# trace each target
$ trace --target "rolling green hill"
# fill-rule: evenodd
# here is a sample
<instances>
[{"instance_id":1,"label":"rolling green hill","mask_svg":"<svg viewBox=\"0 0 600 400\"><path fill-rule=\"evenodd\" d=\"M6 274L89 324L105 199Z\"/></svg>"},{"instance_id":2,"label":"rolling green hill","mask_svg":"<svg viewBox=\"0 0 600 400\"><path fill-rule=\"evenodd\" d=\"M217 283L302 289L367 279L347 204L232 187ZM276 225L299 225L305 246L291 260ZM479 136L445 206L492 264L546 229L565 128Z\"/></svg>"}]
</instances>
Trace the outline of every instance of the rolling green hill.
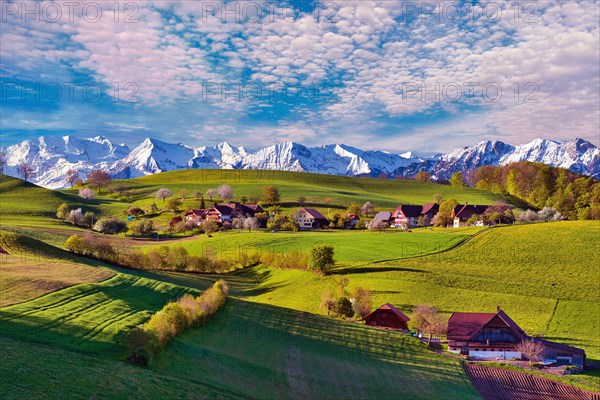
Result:
<instances>
[{"instance_id":1,"label":"rolling green hill","mask_svg":"<svg viewBox=\"0 0 600 400\"><path fill-rule=\"evenodd\" d=\"M217 187L223 183L233 186L235 199L245 196L260 196L262 187L266 185L276 185L281 195L281 206L285 209L297 207L297 196L306 196L306 205L318 207L327 211L327 206L322 200L327 197L332 198L331 208L344 207L354 202L361 204L369 200L377 207L395 208L399 204L422 204L434 201L434 196L437 192L447 199L452 198L471 204L491 204L500 196L488 192L472 189L412 181L348 177L279 171L239 170L186 170L162 173L135 179L120 181L130 192L138 204L146 204L154 202L154 192L160 188L167 187L177 194L184 187L190 195L197 190L204 194L207 189ZM198 207L197 202L190 200L189 206ZM207 204L211 204L206 197Z\"/></svg>"}]
</instances>

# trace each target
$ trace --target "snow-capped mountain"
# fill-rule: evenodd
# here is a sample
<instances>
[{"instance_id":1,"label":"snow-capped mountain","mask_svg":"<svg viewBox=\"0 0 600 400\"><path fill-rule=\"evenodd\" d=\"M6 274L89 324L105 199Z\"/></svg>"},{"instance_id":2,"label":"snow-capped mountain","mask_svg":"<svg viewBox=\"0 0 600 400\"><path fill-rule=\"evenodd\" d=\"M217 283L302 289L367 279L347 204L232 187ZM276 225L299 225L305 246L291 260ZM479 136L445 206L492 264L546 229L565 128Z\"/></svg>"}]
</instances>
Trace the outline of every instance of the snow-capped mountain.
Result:
<instances>
[{"instance_id":1,"label":"snow-capped mountain","mask_svg":"<svg viewBox=\"0 0 600 400\"><path fill-rule=\"evenodd\" d=\"M449 179L454 172L471 170L485 165L504 165L514 162L527 160L565 168L577 173L585 174L600 178L600 150L590 142L580 139L563 142L539 139L523 145L514 146L498 141L483 141L473 146L461 148L446 154L440 154L427 158L419 158L411 152L396 154L383 151L364 151L341 143L315 147L309 147L293 142L283 142L252 151L224 142L218 145L195 148L180 143L174 144L151 138L146 139L131 151L125 144L116 145L104 136L82 139L72 136L58 137L41 137L36 140L30 140L2 149L6 155L5 173L19 177L19 164L24 163L31 165L35 173L32 182L45 187L56 189L67 187L66 172L75 169L83 179L92 169L101 169L109 172L115 178L130 178L168 171L193 168L254 169L280 170L355 176L411 176L420 171L429 171L437 179Z\"/></svg>"}]
</instances>

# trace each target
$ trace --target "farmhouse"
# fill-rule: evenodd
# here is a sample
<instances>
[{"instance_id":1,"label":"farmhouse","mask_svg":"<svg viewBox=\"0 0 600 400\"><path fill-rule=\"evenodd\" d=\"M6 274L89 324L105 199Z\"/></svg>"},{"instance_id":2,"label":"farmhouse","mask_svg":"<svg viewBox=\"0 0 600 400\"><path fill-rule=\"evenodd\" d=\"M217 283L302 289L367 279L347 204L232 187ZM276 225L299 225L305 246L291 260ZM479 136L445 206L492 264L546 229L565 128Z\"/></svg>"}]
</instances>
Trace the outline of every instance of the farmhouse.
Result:
<instances>
[{"instance_id":1,"label":"farmhouse","mask_svg":"<svg viewBox=\"0 0 600 400\"><path fill-rule=\"evenodd\" d=\"M196 225L200 225L203 220L204 220L206 213L204 209L191 209L193 210L188 210L185 215L185 221L195 223Z\"/></svg>"},{"instance_id":2,"label":"farmhouse","mask_svg":"<svg viewBox=\"0 0 600 400\"><path fill-rule=\"evenodd\" d=\"M428 221L431 221L435 215L439 212L439 204L435 203L426 203L428 204L424 204L421 213L422 216L426 217Z\"/></svg>"},{"instance_id":3,"label":"farmhouse","mask_svg":"<svg viewBox=\"0 0 600 400\"><path fill-rule=\"evenodd\" d=\"M411 319L408 317L388 302L372 312L364 318L366 325L385 328L395 330L408 330L407 322Z\"/></svg>"},{"instance_id":4,"label":"farmhouse","mask_svg":"<svg viewBox=\"0 0 600 400\"><path fill-rule=\"evenodd\" d=\"M392 213L388 211L381 211L375 215L373 219L378 221L382 221L386 222L391 225L392 219Z\"/></svg>"},{"instance_id":5,"label":"farmhouse","mask_svg":"<svg viewBox=\"0 0 600 400\"><path fill-rule=\"evenodd\" d=\"M300 229L318 229L322 227L327 226L329 222L326 217L316 210L312 208L301 208L294 213L295 222L299 225Z\"/></svg>"},{"instance_id":6,"label":"farmhouse","mask_svg":"<svg viewBox=\"0 0 600 400\"><path fill-rule=\"evenodd\" d=\"M460 227L467 226L467 221L474 215L479 215L483 214L487 210L488 206L484 206L470 205L467 204L463 205L458 205L453 209L451 213L451 217L453 220L453 226L456 228Z\"/></svg>"},{"instance_id":7,"label":"farmhouse","mask_svg":"<svg viewBox=\"0 0 600 400\"><path fill-rule=\"evenodd\" d=\"M218 223L231 222L234 218L247 217L254 217L256 213L265 212L259 204L254 204L226 203L228 204L215 204L207 209L205 212L205 219L214 221Z\"/></svg>"},{"instance_id":8,"label":"farmhouse","mask_svg":"<svg viewBox=\"0 0 600 400\"><path fill-rule=\"evenodd\" d=\"M399 205L394 211L391 216L394 221L393 223L395 228L407 228L414 227L418 225L418 219L421 215L423 208L422 206L414 205Z\"/></svg>"},{"instance_id":9,"label":"farmhouse","mask_svg":"<svg viewBox=\"0 0 600 400\"><path fill-rule=\"evenodd\" d=\"M521 341L531 339L499 306L496 313L483 313L457 312L453 313L448 322L448 348L450 352L471 356L477 359L487 360L492 359L511 359L516 358L521 359L522 355L516 348ZM540 339L534 339L542 342L544 346L544 351L542 356L544 360L552 360L562 364L571 364L583 367L585 363L585 352L580 349Z\"/></svg>"}]
</instances>

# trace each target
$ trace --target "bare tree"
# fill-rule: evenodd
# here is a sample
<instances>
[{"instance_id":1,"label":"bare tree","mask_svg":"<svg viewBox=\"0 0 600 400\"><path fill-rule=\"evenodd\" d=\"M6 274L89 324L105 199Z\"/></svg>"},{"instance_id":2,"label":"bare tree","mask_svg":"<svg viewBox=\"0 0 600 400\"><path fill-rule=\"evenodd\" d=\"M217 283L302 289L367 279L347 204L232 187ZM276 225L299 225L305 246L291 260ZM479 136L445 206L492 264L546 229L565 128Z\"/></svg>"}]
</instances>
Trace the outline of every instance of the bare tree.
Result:
<instances>
[{"instance_id":1,"label":"bare tree","mask_svg":"<svg viewBox=\"0 0 600 400\"><path fill-rule=\"evenodd\" d=\"M181 197L181 200L184 201L188 197L188 193L187 189L183 188L182 188L179 193Z\"/></svg>"},{"instance_id":2,"label":"bare tree","mask_svg":"<svg viewBox=\"0 0 600 400\"><path fill-rule=\"evenodd\" d=\"M447 320L439 314L437 308L426 304L420 304L422 305L417 305L413 311L413 314L410 322L413 327L419 331L428 335L428 347L430 346L432 337L434 335L442 335L446 333L447 329Z\"/></svg>"},{"instance_id":3,"label":"bare tree","mask_svg":"<svg viewBox=\"0 0 600 400\"><path fill-rule=\"evenodd\" d=\"M334 308L336 304L336 299L332 289L330 288L326 288L323 293L321 300L321 307L327 311L327 315L330 315L331 312Z\"/></svg>"},{"instance_id":4,"label":"bare tree","mask_svg":"<svg viewBox=\"0 0 600 400\"><path fill-rule=\"evenodd\" d=\"M370 290L360 287L356 287L353 291L351 300L355 314L359 316L363 320L371 311L372 307L372 303L370 294Z\"/></svg>"},{"instance_id":5,"label":"bare tree","mask_svg":"<svg viewBox=\"0 0 600 400\"><path fill-rule=\"evenodd\" d=\"M98 169L91 171L87 178L88 183L96 187L100 193L102 187L106 186L111 183L111 178L108 173Z\"/></svg>"},{"instance_id":6,"label":"bare tree","mask_svg":"<svg viewBox=\"0 0 600 400\"><path fill-rule=\"evenodd\" d=\"M35 176L35 173L32 166L26 162L23 162L19 165L18 169L19 173L23 179L25 181L29 181L29 179Z\"/></svg>"},{"instance_id":7,"label":"bare tree","mask_svg":"<svg viewBox=\"0 0 600 400\"><path fill-rule=\"evenodd\" d=\"M226 184L219 186L219 188L217 189L219 197L224 201L226 202L230 201L233 197L233 190L231 186L229 185L224 185Z\"/></svg>"},{"instance_id":8,"label":"bare tree","mask_svg":"<svg viewBox=\"0 0 600 400\"><path fill-rule=\"evenodd\" d=\"M4 174L4 170L5 166L7 163L7 157L4 151L0 149L0 174Z\"/></svg>"},{"instance_id":9,"label":"bare tree","mask_svg":"<svg viewBox=\"0 0 600 400\"><path fill-rule=\"evenodd\" d=\"M78 179L79 179L79 175L77 171L74 169L69 169L66 174L66 182L68 182L71 187L73 187Z\"/></svg>"},{"instance_id":10,"label":"bare tree","mask_svg":"<svg viewBox=\"0 0 600 400\"><path fill-rule=\"evenodd\" d=\"M383 231L389 227L389 223L387 221L376 219L370 221L366 224L366 228L371 231L377 231L379 232Z\"/></svg>"},{"instance_id":11,"label":"bare tree","mask_svg":"<svg viewBox=\"0 0 600 400\"><path fill-rule=\"evenodd\" d=\"M209 198L212 203L213 199L213 198L217 197L219 194L217 189L211 188L206 191L206 196L209 197Z\"/></svg>"},{"instance_id":12,"label":"bare tree","mask_svg":"<svg viewBox=\"0 0 600 400\"><path fill-rule=\"evenodd\" d=\"M372 215L374 210L374 208L371 202L369 201L368 201L362 206L361 210L363 215L368 216Z\"/></svg>"},{"instance_id":13,"label":"bare tree","mask_svg":"<svg viewBox=\"0 0 600 400\"><path fill-rule=\"evenodd\" d=\"M203 194L199 191L197 190L193 192L192 196L193 196L195 200L199 201L202 195Z\"/></svg>"},{"instance_id":14,"label":"bare tree","mask_svg":"<svg viewBox=\"0 0 600 400\"><path fill-rule=\"evenodd\" d=\"M163 201L164 202L166 198L172 196L173 194L173 192L167 188L162 188L158 190L157 191L155 195L156 199L162 199Z\"/></svg>"},{"instance_id":15,"label":"bare tree","mask_svg":"<svg viewBox=\"0 0 600 400\"><path fill-rule=\"evenodd\" d=\"M541 341L533 339L525 339L516 346L516 350L526 357L529 362L530 367L533 362L539 361L544 350L544 347Z\"/></svg>"}]
</instances>

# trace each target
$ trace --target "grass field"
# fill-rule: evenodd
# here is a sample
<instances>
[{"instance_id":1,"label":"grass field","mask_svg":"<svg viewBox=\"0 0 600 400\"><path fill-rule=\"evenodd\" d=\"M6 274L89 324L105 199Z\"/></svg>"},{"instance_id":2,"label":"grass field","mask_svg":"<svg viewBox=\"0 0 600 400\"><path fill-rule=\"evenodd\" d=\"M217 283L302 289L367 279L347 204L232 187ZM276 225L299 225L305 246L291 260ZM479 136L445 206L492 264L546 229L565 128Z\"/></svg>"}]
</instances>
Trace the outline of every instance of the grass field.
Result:
<instances>
[{"instance_id":1,"label":"grass field","mask_svg":"<svg viewBox=\"0 0 600 400\"><path fill-rule=\"evenodd\" d=\"M123 350L118 346L122 343L123 333L148 319L152 313L158 310L170 300L176 299L191 290L186 288L144 278L123 274L119 274L102 282L82 284L51 293L33 300L0 309L0 319L1 331L4 335L51 343L73 349L94 351Z\"/></svg>"},{"instance_id":2,"label":"grass field","mask_svg":"<svg viewBox=\"0 0 600 400\"><path fill-rule=\"evenodd\" d=\"M84 283L101 281L110 277L114 274L108 270L75 263L59 262L50 263L46 260L37 261L17 256L10 256L0 255L0 307L27 301L69 286Z\"/></svg>"},{"instance_id":3,"label":"grass field","mask_svg":"<svg viewBox=\"0 0 600 400\"><path fill-rule=\"evenodd\" d=\"M326 244L334 247L337 261L344 264L367 264L419 256L446 250L459 244L471 235L473 231L463 232L459 229L451 231L447 234L437 234L428 230L420 230L408 233L396 232L375 233L360 231L288 232L255 232L251 233L234 231L214 234L212 239L203 234L191 240L171 242L167 245L184 247L192 254L212 254L220 257L234 259L243 253L286 252L308 252L311 247L316 244ZM152 243L144 247L148 248L156 245Z\"/></svg>"}]
</instances>

